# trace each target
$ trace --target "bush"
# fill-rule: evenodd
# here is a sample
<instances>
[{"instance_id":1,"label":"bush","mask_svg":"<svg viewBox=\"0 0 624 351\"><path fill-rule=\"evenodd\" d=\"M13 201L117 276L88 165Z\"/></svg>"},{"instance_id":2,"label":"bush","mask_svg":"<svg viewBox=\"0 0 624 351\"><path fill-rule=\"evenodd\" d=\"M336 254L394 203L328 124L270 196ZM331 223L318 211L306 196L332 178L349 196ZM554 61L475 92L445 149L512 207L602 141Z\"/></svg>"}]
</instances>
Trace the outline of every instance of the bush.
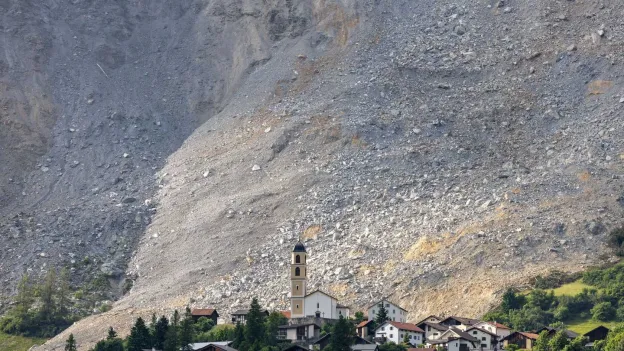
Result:
<instances>
[{"instance_id":1,"label":"bush","mask_svg":"<svg viewBox=\"0 0 624 351\"><path fill-rule=\"evenodd\" d=\"M533 279L532 285L537 289L553 289L561 286L565 284L573 282L581 278L582 274L580 273L568 273L556 270L552 270L547 276L543 277L539 275Z\"/></svg>"},{"instance_id":2,"label":"bush","mask_svg":"<svg viewBox=\"0 0 624 351\"><path fill-rule=\"evenodd\" d=\"M608 237L608 241L609 245L613 248L617 256L624 256L624 227L620 227L615 229L611 231Z\"/></svg>"},{"instance_id":3,"label":"bush","mask_svg":"<svg viewBox=\"0 0 624 351\"><path fill-rule=\"evenodd\" d=\"M592 317L594 320L603 321L607 321L611 320L615 317L616 313L615 309L610 302L602 302L597 304L591 309Z\"/></svg>"}]
</instances>

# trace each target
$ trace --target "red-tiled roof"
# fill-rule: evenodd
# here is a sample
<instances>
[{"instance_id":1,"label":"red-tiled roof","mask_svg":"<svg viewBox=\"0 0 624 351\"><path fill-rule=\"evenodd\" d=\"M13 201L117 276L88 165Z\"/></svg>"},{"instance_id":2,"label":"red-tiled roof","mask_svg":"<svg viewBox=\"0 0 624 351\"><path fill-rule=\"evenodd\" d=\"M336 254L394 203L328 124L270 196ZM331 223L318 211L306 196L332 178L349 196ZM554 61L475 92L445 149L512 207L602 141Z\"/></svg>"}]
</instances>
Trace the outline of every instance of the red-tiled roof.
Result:
<instances>
[{"instance_id":1,"label":"red-tiled roof","mask_svg":"<svg viewBox=\"0 0 624 351\"><path fill-rule=\"evenodd\" d=\"M374 321L370 320L366 320L361 322L357 325L357 328L360 328L365 326Z\"/></svg>"},{"instance_id":2,"label":"red-tiled roof","mask_svg":"<svg viewBox=\"0 0 624 351\"><path fill-rule=\"evenodd\" d=\"M502 324L495 322L487 322L497 327L498 328L503 329L507 329L509 330L512 329Z\"/></svg>"},{"instance_id":3,"label":"red-tiled roof","mask_svg":"<svg viewBox=\"0 0 624 351\"><path fill-rule=\"evenodd\" d=\"M290 319L291 317L291 311L280 311L281 314L286 318Z\"/></svg>"},{"instance_id":4,"label":"red-tiled roof","mask_svg":"<svg viewBox=\"0 0 624 351\"><path fill-rule=\"evenodd\" d=\"M520 334L528 338L535 340L539 337L539 335L534 333L524 332L517 332Z\"/></svg>"},{"instance_id":5,"label":"red-tiled roof","mask_svg":"<svg viewBox=\"0 0 624 351\"><path fill-rule=\"evenodd\" d=\"M215 309L193 309L191 313L191 315L196 316L211 316L215 311Z\"/></svg>"},{"instance_id":6,"label":"red-tiled roof","mask_svg":"<svg viewBox=\"0 0 624 351\"><path fill-rule=\"evenodd\" d=\"M405 330L424 333L424 331L420 328L413 324L408 323L404 323L393 321L388 321L388 323L401 330Z\"/></svg>"}]
</instances>

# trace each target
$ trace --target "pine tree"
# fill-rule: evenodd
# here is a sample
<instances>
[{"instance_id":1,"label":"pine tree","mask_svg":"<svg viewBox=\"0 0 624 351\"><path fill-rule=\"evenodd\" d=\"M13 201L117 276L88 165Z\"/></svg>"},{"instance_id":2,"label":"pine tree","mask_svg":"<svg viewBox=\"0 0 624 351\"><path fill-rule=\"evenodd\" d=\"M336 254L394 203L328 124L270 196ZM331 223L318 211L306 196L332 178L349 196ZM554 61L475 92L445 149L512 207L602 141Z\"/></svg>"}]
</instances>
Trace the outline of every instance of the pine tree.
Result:
<instances>
[{"instance_id":1,"label":"pine tree","mask_svg":"<svg viewBox=\"0 0 624 351\"><path fill-rule=\"evenodd\" d=\"M180 346L182 351L192 351L192 347L189 345L193 343L194 332L193 325L193 320L190 308L187 305L184 317L181 324L180 333Z\"/></svg>"},{"instance_id":2,"label":"pine tree","mask_svg":"<svg viewBox=\"0 0 624 351\"><path fill-rule=\"evenodd\" d=\"M256 297L255 296L252 300L249 311L246 317L245 340L249 347L254 347L264 341L264 321L265 317L261 310L261 307Z\"/></svg>"},{"instance_id":3,"label":"pine tree","mask_svg":"<svg viewBox=\"0 0 624 351\"><path fill-rule=\"evenodd\" d=\"M109 340L117 338L117 332L112 328L114 327L110 326L108 331L107 340Z\"/></svg>"},{"instance_id":4,"label":"pine tree","mask_svg":"<svg viewBox=\"0 0 624 351\"><path fill-rule=\"evenodd\" d=\"M59 317L65 319L69 316L70 306L70 278L69 271L66 267L61 270L60 277L58 283L58 313Z\"/></svg>"},{"instance_id":5,"label":"pine tree","mask_svg":"<svg viewBox=\"0 0 624 351\"><path fill-rule=\"evenodd\" d=\"M134 326L132 327L130 335L128 339L128 351L141 351L144 349L148 349L151 347L149 330L147 328L143 319L139 317L136 322Z\"/></svg>"},{"instance_id":6,"label":"pine tree","mask_svg":"<svg viewBox=\"0 0 624 351\"><path fill-rule=\"evenodd\" d=\"M386 309L384 304L384 300L382 300L379 305L380 307L377 313L375 320L376 326L379 327L387 321L389 320L389 317Z\"/></svg>"},{"instance_id":7,"label":"pine tree","mask_svg":"<svg viewBox=\"0 0 624 351\"><path fill-rule=\"evenodd\" d=\"M402 341L403 344L407 347L411 346L410 345L409 337L409 333L407 332L405 332L404 337Z\"/></svg>"},{"instance_id":8,"label":"pine tree","mask_svg":"<svg viewBox=\"0 0 624 351\"><path fill-rule=\"evenodd\" d=\"M67 340L66 339L66 344L64 350L67 351L77 351L76 342L74 338L73 334L70 334Z\"/></svg>"},{"instance_id":9,"label":"pine tree","mask_svg":"<svg viewBox=\"0 0 624 351\"><path fill-rule=\"evenodd\" d=\"M328 346L330 351L351 351L351 345L353 344L355 335L355 329L352 323L350 322L341 315L337 323L333 327Z\"/></svg>"},{"instance_id":10,"label":"pine tree","mask_svg":"<svg viewBox=\"0 0 624 351\"><path fill-rule=\"evenodd\" d=\"M23 319L26 319L28 313L34 302L34 296L32 288L29 277L26 273L22 278L18 284L17 288L16 305L14 312L17 316Z\"/></svg>"},{"instance_id":11,"label":"pine tree","mask_svg":"<svg viewBox=\"0 0 624 351\"><path fill-rule=\"evenodd\" d=\"M279 330L279 326L287 324L288 320L287 320L282 313L274 311L268 317L266 321L265 332L266 330L265 344L268 346L276 346L278 342L277 335Z\"/></svg>"},{"instance_id":12,"label":"pine tree","mask_svg":"<svg viewBox=\"0 0 624 351\"><path fill-rule=\"evenodd\" d=\"M39 309L39 317L42 321L46 322L50 322L53 318L55 311L55 303L54 299L56 282L56 269L50 269L47 274L45 280L44 284L40 287L40 296L41 306Z\"/></svg>"},{"instance_id":13,"label":"pine tree","mask_svg":"<svg viewBox=\"0 0 624 351\"><path fill-rule=\"evenodd\" d=\"M157 322L154 329L153 342L153 347L157 350L163 350L165 343L169 326L169 320L163 315Z\"/></svg>"},{"instance_id":14,"label":"pine tree","mask_svg":"<svg viewBox=\"0 0 624 351\"><path fill-rule=\"evenodd\" d=\"M177 310L175 310L171 323L168 328L165 340L164 347L164 351L179 351L179 339L178 335L179 321L179 314Z\"/></svg>"},{"instance_id":15,"label":"pine tree","mask_svg":"<svg viewBox=\"0 0 624 351\"><path fill-rule=\"evenodd\" d=\"M238 349L245 341L245 335L244 326L238 320L235 328L233 341L232 346L234 349Z\"/></svg>"},{"instance_id":16,"label":"pine tree","mask_svg":"<svg viewBox=\"0 0 624 351\"><path fill-rule=\"evenodd\" d=\"M156 329L156 325L158 320L155 313L153 313L151 317L151 321L149 326L149 330L151 339L151 343L152 345L154 344Z\"/></svg>"}]
</instances>

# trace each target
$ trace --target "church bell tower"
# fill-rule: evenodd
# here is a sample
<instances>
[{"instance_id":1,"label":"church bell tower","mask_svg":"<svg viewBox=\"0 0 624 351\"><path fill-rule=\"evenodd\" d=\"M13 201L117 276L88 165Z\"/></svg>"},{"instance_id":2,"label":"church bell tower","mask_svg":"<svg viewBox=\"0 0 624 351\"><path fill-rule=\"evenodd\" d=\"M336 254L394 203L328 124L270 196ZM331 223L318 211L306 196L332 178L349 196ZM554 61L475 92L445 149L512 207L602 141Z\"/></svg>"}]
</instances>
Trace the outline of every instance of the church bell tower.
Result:
<instances>
[{"instance_id":1,"label":"church bell tower","mask_svg":"<svg viewBox=\"0 0 624 351\"><path fill-rule=\"evenodd\" d=\"M292 253L291 262L291 318L300 318L305 317L305 310L304 306L305 302L307 277L307 254L304 245L299 241L295 246Z\"/></svg>"}]
</instances>

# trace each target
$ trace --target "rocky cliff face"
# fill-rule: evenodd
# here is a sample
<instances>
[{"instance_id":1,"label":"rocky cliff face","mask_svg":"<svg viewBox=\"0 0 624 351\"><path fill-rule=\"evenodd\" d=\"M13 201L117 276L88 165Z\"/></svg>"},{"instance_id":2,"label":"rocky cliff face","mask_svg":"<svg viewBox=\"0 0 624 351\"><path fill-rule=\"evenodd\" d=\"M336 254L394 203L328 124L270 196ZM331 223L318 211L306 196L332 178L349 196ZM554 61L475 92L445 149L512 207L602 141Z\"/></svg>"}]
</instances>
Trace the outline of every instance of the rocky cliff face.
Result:
<instances>
[{"instance_id":1,"label":"rocky cliff face","mask_svg":"<svg viewBox=\"0 0 624 351\"><path fill-rule=\"evenodd\" d=\"M604 244L607 231L620 223L624 209L624 169L621 10L615 2L487 1L199 1L177 2L158 1L46 3L4 2L3 38L5 43L0 72L9 92L1 117L11 137L29 141L31 146L3 152L14 141L0 133L3 156L13 162L3 172L2 245L0 274L11 283L25 270L43 272L52 262L75 266L77 280L102 271L113 283L129 278L135 285L109 312L84 319L41 349L56 349L71 331L84 347L102 337L110 324L127 331L136 316L168 312L186 305L215 307L224 312L246 304L256 294L267 307L286 307L288 250L301 237L310 251L310 285L329 291L357 309L382 295L390 295L409 309L412 320L428 312L478 315L488 309L503 288L554 268L574 271L608 258ZM26 46L21 30L41 39ZM30 59L9 60L13 51ZM82 264L85 255L94 263ZM9 297L13 283L3 293Z\"/></svg>"}]
</instances>

